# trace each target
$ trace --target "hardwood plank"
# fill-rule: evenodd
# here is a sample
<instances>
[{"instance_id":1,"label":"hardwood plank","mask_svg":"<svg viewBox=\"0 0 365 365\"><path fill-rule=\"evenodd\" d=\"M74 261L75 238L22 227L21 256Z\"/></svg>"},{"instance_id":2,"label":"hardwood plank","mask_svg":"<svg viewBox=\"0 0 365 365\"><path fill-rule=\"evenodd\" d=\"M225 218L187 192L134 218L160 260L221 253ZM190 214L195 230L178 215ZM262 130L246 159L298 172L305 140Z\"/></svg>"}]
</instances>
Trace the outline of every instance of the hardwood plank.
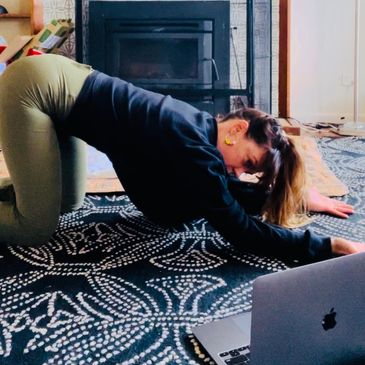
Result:
<instances>
[{"instance_id":1,"label":"hardwood plank","mask_svg":"<svg viewBox=\"0 0 365 365\"><path fill-rule=\"evenodd\" d=\"M280 0L279 7L279 84L278 86L279 90L279 94L278 111L279 117L290 117L290 10L291 0Z\"/></svg>"}]
</instances>

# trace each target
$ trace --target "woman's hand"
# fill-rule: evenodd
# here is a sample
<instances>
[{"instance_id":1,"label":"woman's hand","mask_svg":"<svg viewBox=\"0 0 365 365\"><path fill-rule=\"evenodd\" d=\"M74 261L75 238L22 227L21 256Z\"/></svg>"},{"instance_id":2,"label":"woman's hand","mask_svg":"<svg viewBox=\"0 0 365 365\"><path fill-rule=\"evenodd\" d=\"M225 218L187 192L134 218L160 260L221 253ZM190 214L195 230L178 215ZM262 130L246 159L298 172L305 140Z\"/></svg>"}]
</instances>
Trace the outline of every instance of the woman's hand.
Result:
<instances>
[{"instance_id":1,"label":"woman's hand","mask_svg":"<svg viewBox=\"0 0 365 365\"><path fill-rule=\"evenodd\" d=\"M351 213L355 212L352 206L343 202L325 196L319 193L319 192L314 186L308 190L307 195L307 206L309 211L316 212L321 212L330 214L339 217L344 218L348 218Z\"/></svg>"},{"instance_id":2,"label":"woman's hand","mask_svg":"<svg viewBox=\"0 0 365 365\"><path fill-rule=\"evenodd\" d=\"M332 237L331 240L331 245L333 254L344 255L356 253L365 252L365 243L355 242L347 240L343 238L337 237Z\"/></svg>"}]
</instances>

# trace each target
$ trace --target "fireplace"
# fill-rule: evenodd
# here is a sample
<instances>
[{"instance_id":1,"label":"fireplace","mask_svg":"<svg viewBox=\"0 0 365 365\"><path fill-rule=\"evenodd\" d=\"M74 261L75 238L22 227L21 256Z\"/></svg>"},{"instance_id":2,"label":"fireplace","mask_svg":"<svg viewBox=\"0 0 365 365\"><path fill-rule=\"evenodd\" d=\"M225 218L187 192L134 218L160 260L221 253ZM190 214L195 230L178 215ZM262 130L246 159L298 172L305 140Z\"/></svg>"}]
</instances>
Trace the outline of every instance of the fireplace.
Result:
<instances>
[{"instance_id":1,"label":"fireplace","mask_svg":"<svg viewBox=\"0 0 365 365\"><path fill-rule=\"evenodd\" d=\"M78 61L91 64L94 68L128 80L140 86L166 94L171 94L215 115L228 111L242 104L257 107L269 113L271 112L271 59L272 55L271 40L271 13L272 5L271 0L192 0L188 1L172 0L161 1L99 0L75 0L76 18L76 57Z\"/></svg>"},{"instance_id":2,"label":"fireplace","mask_svg":"<svg viewBox=\"0 0 365 365\"><path fill-rule=\"evenodd\" d=\"M105 65L106 71L110 74L115 75L144 87L175 88L179 89L194 88L209 89L213 87L213 82L218 78L213 57L213 39L212 34L213 24L212 20L180 21L157 20L131 21L125 22L111 20L106 22L107 33L109 37L106 44L106 53L114 56L107 59Z\"/></svg>"},{"instance_id":3,"label":"fireplace","mask_svg":"<svg viewBox=\"0 0 365 365\"><path fill-rule=\"evenodd\" d=\"M215 96L214 90L229 87L230 71L229 49L230 37L229 29L230 15L230 1L159 1L113 1L91 0L89 4L89 62L94 68L129 81L138 86L177 97L213 114L227 112L229 108L229 96Z\"/></svg>"}]
</instances>

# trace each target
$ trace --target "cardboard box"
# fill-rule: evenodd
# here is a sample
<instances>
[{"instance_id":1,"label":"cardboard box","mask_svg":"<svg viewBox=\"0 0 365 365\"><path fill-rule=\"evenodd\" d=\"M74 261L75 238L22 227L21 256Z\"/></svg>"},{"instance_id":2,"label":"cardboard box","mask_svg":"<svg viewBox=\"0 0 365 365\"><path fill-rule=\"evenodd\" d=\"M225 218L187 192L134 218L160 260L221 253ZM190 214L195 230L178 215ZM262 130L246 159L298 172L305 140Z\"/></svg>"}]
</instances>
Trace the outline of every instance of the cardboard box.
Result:
<instances>
[{"instance_id":1,"label":"cardboard box","mask_svg":"<svg viewBox=\"0 0 365 365\"><path fill-rule=\"evenodd\" d=\"M38 34L33 37L32 41L23 48L22 56L27 55L27 52L32 48L40 51L43 53L56 53L69 36L74 30L74 25L69 18L69 20L53 20L41 30Z\"/></svg>"},{"instance_id":2,"label":"cardboard box","mask_svg":"<svg viewBox=\"0 0 365 365\"><path fill-rule=\"evenodd\" d=\"M0 55L0 63L4 63L8 64L19 58L32 54L47 53L56 53L69 36L74 31L74 24L69 20L53 20L43 28L37 35L31 36L17 36L9 43L7 47Z\"/></svg>"}]
</instances>

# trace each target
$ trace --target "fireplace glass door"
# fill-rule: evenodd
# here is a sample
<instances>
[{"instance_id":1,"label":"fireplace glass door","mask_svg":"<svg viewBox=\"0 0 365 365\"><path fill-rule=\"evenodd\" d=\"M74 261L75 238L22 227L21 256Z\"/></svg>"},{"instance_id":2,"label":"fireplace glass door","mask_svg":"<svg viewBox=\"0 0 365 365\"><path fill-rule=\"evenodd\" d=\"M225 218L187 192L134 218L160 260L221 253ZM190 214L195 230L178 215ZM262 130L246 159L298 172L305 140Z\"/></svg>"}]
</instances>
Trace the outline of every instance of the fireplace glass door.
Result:
<instances>
[{"instance_id":1,"label":"fireplace glass door","mask_svg":"<svg viewBox=\"0 0 365 365\"><path fill-rule=\"evenodd\" d=\"M191 31L191 24L172 24L148 25L148 29L144 26L137 27L126 24L118 24L119 30L111 32L110 39L107 44L107 72L138 85L144 87L153 85L159 88L177 88L189 86L199 89L212 88L213 81L212 36L211 32Z\"/></svg>"}]
</instances>

